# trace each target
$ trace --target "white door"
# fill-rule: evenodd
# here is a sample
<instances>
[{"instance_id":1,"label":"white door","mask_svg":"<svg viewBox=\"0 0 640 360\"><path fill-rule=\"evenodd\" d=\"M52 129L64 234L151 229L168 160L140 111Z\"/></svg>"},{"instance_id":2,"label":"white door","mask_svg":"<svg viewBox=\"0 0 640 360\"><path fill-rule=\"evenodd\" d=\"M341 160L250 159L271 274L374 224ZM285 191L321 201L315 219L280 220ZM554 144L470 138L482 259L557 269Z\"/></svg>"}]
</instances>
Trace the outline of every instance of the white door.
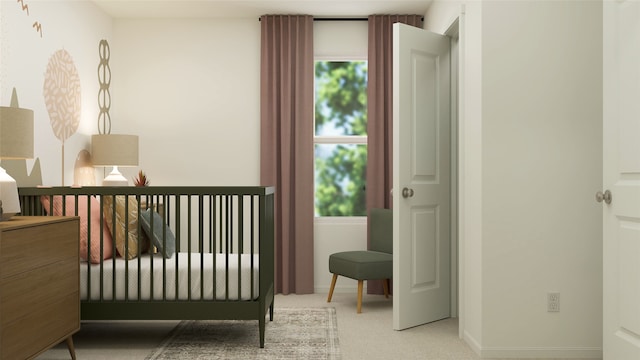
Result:
<instances>
[{"instance_id":1,"label":"white door","mask_svg":"<svg viewBox=\"0 0 640 360\"><path fill-rule=\"evenodd\" d=\"M403 24L394 24L393 51L394 70L393 169L393 232L393 328L399 330L450 317L450 97L450 38Z\"/></svg>"},{"instance_id":2,"label":"white door","mask_svg":"<svg viewBox=\"0 0 640 360\"><path fill-rule=\"evenodd\" d=\"M611 203L603 202L603 316L603 354L605 360L640 360L640 1L603 1L603 7L603 55L603 116L603 180L604 188L611 191Z\"/></svg>"}]
</instances>

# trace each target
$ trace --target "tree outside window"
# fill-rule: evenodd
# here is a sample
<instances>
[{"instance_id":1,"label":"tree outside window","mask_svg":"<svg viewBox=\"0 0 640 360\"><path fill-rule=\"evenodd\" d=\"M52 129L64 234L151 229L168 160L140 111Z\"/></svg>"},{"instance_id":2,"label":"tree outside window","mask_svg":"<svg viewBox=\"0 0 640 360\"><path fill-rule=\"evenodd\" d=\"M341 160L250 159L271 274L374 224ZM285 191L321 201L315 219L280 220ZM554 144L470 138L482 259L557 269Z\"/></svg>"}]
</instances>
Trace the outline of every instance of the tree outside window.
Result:
<instances>
[{"instance_id":1,"label":"tree outside window","mask_svg":"<svg viewBox=\"0 0 640 360\"><path fill-rule=\"evenodd\" d=\"M315 67L315 216L366 216L365 196L367 151L366 129L367 125L367 61L316 61Z\"/></svg>"}]
</instances>

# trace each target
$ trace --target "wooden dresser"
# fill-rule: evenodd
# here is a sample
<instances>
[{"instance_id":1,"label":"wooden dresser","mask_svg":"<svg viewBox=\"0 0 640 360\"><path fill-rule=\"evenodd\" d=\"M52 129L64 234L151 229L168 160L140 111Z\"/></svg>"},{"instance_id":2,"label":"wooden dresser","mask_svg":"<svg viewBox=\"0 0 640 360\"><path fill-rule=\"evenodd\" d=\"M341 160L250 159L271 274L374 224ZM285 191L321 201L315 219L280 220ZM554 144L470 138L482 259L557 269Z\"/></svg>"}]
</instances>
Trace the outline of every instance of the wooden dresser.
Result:
<instances>
[{"instance_id":1,"label":"wooden dresser","mask_svg":"<svg viewBox=\"0 0 640 360\"><path fill-rule=\"evenodd\" d=\"M80 329L79 262L79 217L27 217L15 216L11 220L0 222L0 359L31 359L66 339L72 358L76 358L71 335Z\"/></svg>"}]
</instances>

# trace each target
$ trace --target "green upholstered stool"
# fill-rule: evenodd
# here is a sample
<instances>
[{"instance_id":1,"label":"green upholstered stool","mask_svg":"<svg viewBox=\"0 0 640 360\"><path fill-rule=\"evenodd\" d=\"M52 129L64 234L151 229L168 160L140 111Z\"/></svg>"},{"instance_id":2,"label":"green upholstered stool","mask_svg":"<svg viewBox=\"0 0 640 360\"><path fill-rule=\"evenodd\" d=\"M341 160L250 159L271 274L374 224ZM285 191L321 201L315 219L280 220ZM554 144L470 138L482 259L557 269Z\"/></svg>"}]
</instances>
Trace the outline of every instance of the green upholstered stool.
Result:
<instances>
[{"instance_id":1,"label":"green upholstered stool","mask_svg":"<svg viewBox=\"0 0 640 360\"><path fill-rule=\"evenodd\" d=\"M384 296L388 298L389 290L389 282L393 275L393 257L392 253L393 245L393 236L392 227L393 221L391 209L371 209L369 216L369 234L371 241L370 250L338 252L329 256L329 270L333 275L327 302L330 302L333 294L338 275L354 279L358 281L357 313L361 313L363 285L363 280L383 280Z\"/></svg>"}]
</instances>

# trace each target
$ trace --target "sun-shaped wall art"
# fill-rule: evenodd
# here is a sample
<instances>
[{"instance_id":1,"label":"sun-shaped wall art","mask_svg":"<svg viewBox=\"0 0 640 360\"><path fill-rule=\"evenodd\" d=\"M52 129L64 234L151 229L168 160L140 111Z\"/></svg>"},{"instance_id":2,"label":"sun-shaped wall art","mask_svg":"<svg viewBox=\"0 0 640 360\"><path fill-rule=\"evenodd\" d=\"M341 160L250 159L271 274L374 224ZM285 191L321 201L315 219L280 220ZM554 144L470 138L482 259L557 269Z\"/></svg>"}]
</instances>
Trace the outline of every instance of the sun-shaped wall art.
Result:
<instances>
[{"instance_id":1,"label":"sun-shaped wall art","mask_svg":"<svg viewBox=\"0 0 640 360\"><path fill-rule=\"evenodd\" d=\"M64 142L77 131L81 117L81 94L80 79L71 55L65 49L57 51L50 57L45 74L43 92L46 106L50 119L50 123L55 136L62 142L62 186L64 186Z\"/></svg>"}]
</instances>

